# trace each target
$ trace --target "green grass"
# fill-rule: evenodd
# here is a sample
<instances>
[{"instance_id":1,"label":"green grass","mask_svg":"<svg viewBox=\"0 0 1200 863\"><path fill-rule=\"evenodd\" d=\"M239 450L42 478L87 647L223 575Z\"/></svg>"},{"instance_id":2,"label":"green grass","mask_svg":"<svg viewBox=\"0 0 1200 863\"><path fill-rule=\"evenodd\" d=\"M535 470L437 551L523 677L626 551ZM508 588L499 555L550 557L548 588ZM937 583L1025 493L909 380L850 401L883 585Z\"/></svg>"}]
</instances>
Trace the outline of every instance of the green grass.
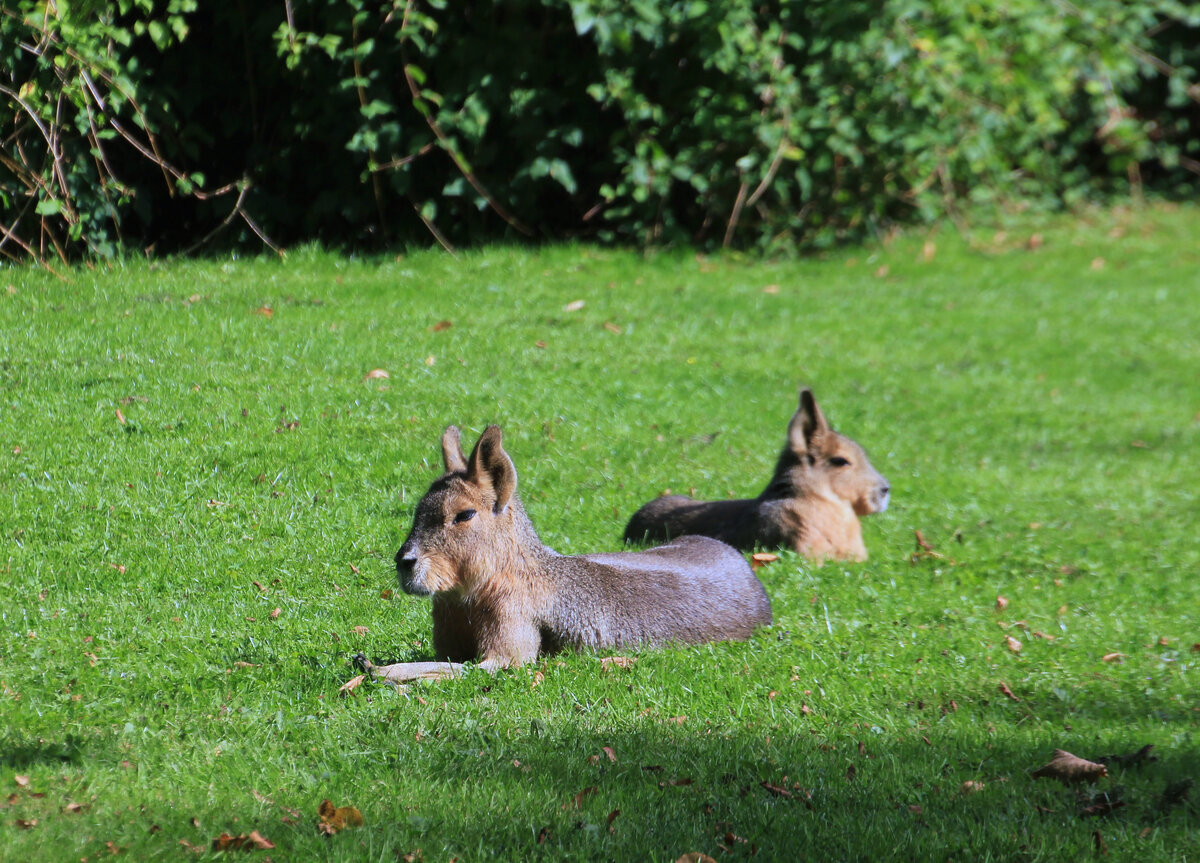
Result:
<instances>
[{"instance_id":1,"label":"green grass","mask_svg":"<svg viewBox=\"0 0 1200 863\"><path fill-rule=\"evenodd\" d=\"M253 858L393 861L419 848L425 860L671 860L695 850L723 859L1058 861L1092 856L1096 833L1113 861L1196 860L1200 794L1165 812L1157 804L1166 785L1200 773L1200 546L1195 537L1200 501L1200 209L1182 207L1017 224L963 238L914 236L788 264L568 247L357 261L300 249L285 261L174 262L73 270L68 285L29 270L0 270L0 682L0 859L108 860L111 846L138 860L192 858L181 845L257 829L279 847ZM893 486L893 509L864 523L870 562L816 567L788 553L761 571L777 620L748 643L640 651L631 668L603 670L597 653L565 654L518 671L338 698L356 650L384 662L429 658L428 605L396 592L391 563L417 500L440 469L439 431L457 422L469 446L488 421L502 424L527 509L546 542L564 553L616 549L628 514L665 488L711 497L755 495L768 478L801 382L812 385L833 425L861 442ZM1089 758L1147 745L1160 759L1139 769L1116 768L1086 799L1027 774L1060 747ZM361 809L366 826L326 838L314 826L322 798ZM1127 803L1108 818L1080 817L1080 806L1107 798ZM944 557L910 561L918 529ZM770 794L762 781L791 788L793 799Z\"/></svg>"}]
</instances>

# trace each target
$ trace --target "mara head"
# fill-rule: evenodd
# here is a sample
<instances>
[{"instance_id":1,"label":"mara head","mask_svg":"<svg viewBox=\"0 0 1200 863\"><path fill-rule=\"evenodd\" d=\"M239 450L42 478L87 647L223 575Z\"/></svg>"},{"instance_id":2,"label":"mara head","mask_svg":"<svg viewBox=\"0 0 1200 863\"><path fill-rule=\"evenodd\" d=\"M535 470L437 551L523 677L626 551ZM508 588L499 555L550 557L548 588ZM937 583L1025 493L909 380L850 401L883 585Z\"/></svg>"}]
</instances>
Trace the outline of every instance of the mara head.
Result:
<instances>
[{"instance_id":1,"label":"mara head","mask_svg":"<svg viewBox=\"0 0 1200 863\"><path fill-rule=\"evenodd\" d=\"M800 392L799 406L789 423L787 444L782 450L769 491L777 496L834 498L848 503L859 516L885 511L889 502L890 487L887 481L870 463L864 450L856 442L832 429L816 402L811 390L803 387Z\"/></svg>"},{"instance_id":2,"label":"mara head","mask_svg":"<svg viewBox=\"0 0 1200 863\"><path fill-rule=\"evenodd\" d=\"M514 465L503 448L500 428L492 424L483 432L469 457L463 454L458 427L448 426L441 439L445 470L417 504L412 529L395 557L400 587L409 594L423 595L448 592L470 594L489 573L504 567L516 526L523 520L520 502L515 496L517 477Z\"/></svg>"}]
</instances>

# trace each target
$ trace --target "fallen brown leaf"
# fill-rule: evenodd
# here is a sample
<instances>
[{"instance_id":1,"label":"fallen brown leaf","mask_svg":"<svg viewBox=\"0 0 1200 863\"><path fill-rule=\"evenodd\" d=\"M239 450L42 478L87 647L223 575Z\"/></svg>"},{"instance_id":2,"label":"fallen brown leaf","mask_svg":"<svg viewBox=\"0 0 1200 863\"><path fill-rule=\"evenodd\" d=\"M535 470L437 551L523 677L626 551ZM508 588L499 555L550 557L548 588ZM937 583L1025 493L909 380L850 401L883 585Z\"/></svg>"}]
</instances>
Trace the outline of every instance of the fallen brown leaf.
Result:
<instances>
[{"instance_id":1,"label":"fallen brown leaf","mask_svg":"<svg viewBox=\"0 0 1200 863\"><path fill-rule=\"evenodd\" d=\"M1007 648L1014 653L1019 653L1022 648L1022 643L1011 636L1006 636L1005 640Z\"/></svg>"},{"instance_id":2,"label":"fallen brown leaf","mask_svg":"<svg viewBox=\"0 0 1200 863\"><path fill-rule=\"evenodd\" d=\"M1105 765L1092 762L1060 749L1056 749L1050 762L1030 773L1031 778L1045 778L1057 780L1067 785L1080 782L1095 782L1107 775L1107 769Z\"/></svg>"},{"instance_id":3,"label":"fallen brown leaf","mask_svg":"<svg viewBox=\"0 0 1200 863\"><path fill-rule=\"evenodd\" d=\"M121 425L126 425L126 420L121 410L118 407L115 411L116 417L118 421Z\"/></svg>"},{"instance_id":4,"label":"fallen brown leaf","mask_svg":"<svg viewBox=\"0 0 1200 863\"><path fill-rule=\"evenodd\" d=\"M363 818L359 810L353 806L335 807L330 800L326 799L320 803L318 810L319 821L318 829L327 835L332 835L348 827L358 827L363 825Z\"/></svg>"},{"instance_id":5,"label":"fallen brown leaf","mask_svg":"<svg viewBox=\"0 0 1200 863\"><path fill-rule=\"evenodd\" d=\"M363 625L353 626L352 631L359 636L366 636L369 632L369 628Z\"/></svg>"},{"instance_id":6,"label":"fallen brown leaf","mask_svg":"<svg viewBox=\"0 0 1200 863\"><path fill-rule=\"evenodd\" d=\"M450 329L453 325L452 321L448 320L441 320L434 324L429 329L433 332L441 332Z\"/></svg>"},{"instance_id":7,"label":"fallen brown leaf","mask_svg":"<svg viewBox=\"0 0 1200 863\"><path fill-rule=\"evenodd\" d=\"M213 839L211 846L213 851L242 850L269 850L277 847L255 829L252 833L233 836L227 833L223 833L218 837Z\"/></svg>"},{"instance_id":8,"label":"fallen brown leaf","mask_svg":"<svg viewBox=\"0 0 1200 863\"><path fill-rule=\"evenodd\" d=\"M1110 801L1102 801L1079 810L1082 817L1102 816L1110 815L1115 810L1123 808L1127 805L1125 801L1117 800Z\"/></svg>"},{"instance_id":9,"label":"fallen brown leaf","mask_svg":"<svg viewBox=\"0 0 1200 863\"><path fill-rule=\"evenodd\" d=\"M997 611L1002 611L1007 607L1009 603L1008 599L1003 596L997 596L996 600L995 607Z\"/></svg>"},{"instance_id":10,"label":"fallen brown leaf","mask_svg":"<svg viewBox=\"0 0 1200 863\"><path fill-rule=\"evenodd\" d=\"M560 809L565 810L569 808L573 808L577 810L581 809L585 798L597 792L598 786L589 786L576 793L572 799L561 805Z\"/></svg>"},{"instance_id":11,"label":"fallen brown leaf","mask_svg":"<svg viewBox=\"0 0 1200 863\"><path fill-rule=\"evenodd\" d=\"M678 857L674 863L718 863L715 859L705 854L698 852L689 852Z\"/></svg>"},{"instance_id":12,"label":"fallen brown leaf","mask_svg":"<svg viewBox=\"0 0 1200 863\"><path fill-rule=\"evenodd\" d=\"M364 681L367 675L363 674L359 674L341 686L338 691L339 695L343 697L356 694L355 691Z\"/></svg>"},{"instance_id":13,"label":"fallen brown leaf","mask_svg":"<svg viewBox=\"0 0 1200 863\"><path fill-rule=\"evenodd\" d=\"M1125 658L1125 654L1119 652L1107 653L1101 658L1103 662L1120 662Z\"/></svg>"},{"instance_id":14,"label":"fallen brown leaf","mask_svg":"<svg viewBox=\"0 0 1200 863\"><path fill-rule=\"evenodd\" d=\"M547 349L547 344L544 340L539 340L534 343L534 347L541 349Z\"/></svg>"},{"instance_id":15,"label":"fallen brown leaf","mask_svg":"<svg viewBox=\"0 0 1200 863\"><path fill-rule=\"evenodd\" d=\"M772 553L762 552L751 554L751 561L752 570L756 571L760 568L768 565L778 560L778 555Z\"/></svg>"},{"instance_id":16,"label":"fallen brown leaf","mask_svg":"<svg viewBox=\"0 0 1200 863\"><path fill-rule=\"evenodd\" d=\"M983 790L986 786L986 784L982 782L973 780L967 780L962 783L960 790L963 795L968 795L976 793Z\"/></svg>"},{"instance_id":17,"label":"fallen brown leaf","mask_svg":"<svg viewBox=\"0 0 1200 863\"><path fill-rule=\"evenodd\" d=\"M282 612L281 607L276 607L270 612L269 617L272 620L278 619Z\"/></svg>"},{"instance_id":18,"label":"fallen brown leaf","mask_svg":"<svg viewBox=\"0 0 1200 863\"><path fill-rule=\"evenodd\" d=\"M602 667L602 671L608 671L610 668L615 667L626 669L630 668L638 660L634 657L612 656L600 658L600 662Z\"/></svg>"},{"instance_id":19,"label":"fallen brown leaf","mask_svg":"<svg viewBox=\"0 0 1200 863\"><path fill-rule=\"evenodd\" d=\"M29 775L15 775L14 780L19 787L28 787L31 781Z\"/></svg>"},{"instance_id":20,"label":"fallen brown leaf","mask_svg":"<svg viewBox=\"0 0 1200 863\"><path fill-rule=\"evenodd\" d=\"M268 318L272 318L274 314L273 309L269 306L264 305L253 311L253 314L259 315Z\"/></svg>"},{"instance_id":21,"label":"fallen brown leaf","mask_svg":"<svg viewBox=\"0 0 1200 863\"><path fill-rule=\"evenodd\" d=\"M1035 251L1043 245L1043 236L1039 233L1034 233L1028 238L1026 245L1028 250Z\"/></svg>"},{"instance_id":22,"label":"fallen brown leaf","mask_svg":"<svg viewBox=\"0 0 1200 863\"><path fill-rule=\"evenodd\" d=\"M766 781L762 781L758 784L773 795L785 798L793 798L792 792L782 785L777 785Z\"/></svg>"},{"instance_id":23,"label":"fallen brown leaf","mask_svg":"<svg viewBox=\"0 0 1200 863\"><path fill-rule=\"evenodd\" d=\"M36 819L16 819L16 826L22 829L31 829L38 824L38 820Z\"/></svg>"},{"instance_id":24,"label":"fallen brown leaf","mask_svg":"<svg viewBox=\"0 0 1200 863\"><path fill-rule=\"evenodd\" d=\"M607 321L603 325L604 329L613 334L621 334L622 332L621 328L614 323Z\"/></svg>"},{"instance_id":25,"label":"fallen brown leaf","mask_svg":"<svg viewBox=\"0 0 1200 863\"><path fill-rule=\"evenodd\" d=\"M585 305L585 300L575 300L564 305L561 309L565 312L573 312L581 310Z\"/></svg>"},{"instance_id":26,"label":"fallen brown leaf","mask_svg":"<svg viewBox=\"0 0 1200 863\"><path fill-rule=\"evenodd\" d=\"M608 757L609 761L615 763L617 760L614 748L607 746L603 746L602 750L607 757Z\"/></svg>"},{"instance_id":27,"label":"fallen brown leaf","mask_svg":"<svg viewBox=\"0 0 1200 863\"><path fill-rule=\"evenodd\" d=\"M1005 696L1016 702L1022 701L1019 697L1015 695L1006 683L1000 681L999 689Z\"/></svg>"},{"instance_id":28,"label":"fallen brown leaf","mask_svg":"<svg viewBox=\"0 0 1200 863\"><path fill-rule=\"evenodd\" d=\"M363 380L365 381L375 379L383 379L390 378L389 372L381 368L377 368L371 370L364 375Z\"/></svg>"}]
</instances>

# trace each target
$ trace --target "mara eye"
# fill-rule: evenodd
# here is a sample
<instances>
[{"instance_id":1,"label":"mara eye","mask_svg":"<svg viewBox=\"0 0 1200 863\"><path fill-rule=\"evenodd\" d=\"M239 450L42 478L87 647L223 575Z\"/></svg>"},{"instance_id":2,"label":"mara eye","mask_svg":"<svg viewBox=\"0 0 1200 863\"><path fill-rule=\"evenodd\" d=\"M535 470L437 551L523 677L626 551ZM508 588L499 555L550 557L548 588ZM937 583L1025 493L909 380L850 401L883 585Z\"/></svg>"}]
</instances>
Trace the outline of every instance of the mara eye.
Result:
<instances>
[{"instance_id":1,"label":"mara eye","mask_svg":"<svg viewBox=\"0 0 1200 863\"><path fill-rule=\"evenodd\" d=\"M829 459L829 464L834 467L844 467L850 465L850 461L845 458L838 456L834 456Z\"/></svg>"},{"instance_id":2,"label":"mara eye","mask_svg":"<svg viewBox=\"0 0 1200 863\"><path fill-rule=\"evenodd\" d=\"M460 523L468 521L476 516L476 510L472 509L466 509L457 513L454 518L454 523Z\"/></svg>"}]
</instances>

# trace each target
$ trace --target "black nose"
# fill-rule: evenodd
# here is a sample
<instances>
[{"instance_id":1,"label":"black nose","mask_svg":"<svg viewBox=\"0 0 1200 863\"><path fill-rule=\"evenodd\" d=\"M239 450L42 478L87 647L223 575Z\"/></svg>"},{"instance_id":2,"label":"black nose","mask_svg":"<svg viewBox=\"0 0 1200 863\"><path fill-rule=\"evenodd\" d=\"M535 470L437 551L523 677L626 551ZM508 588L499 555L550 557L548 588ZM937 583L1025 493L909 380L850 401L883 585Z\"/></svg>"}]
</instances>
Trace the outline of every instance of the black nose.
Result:
<instances>
[{"instance_id":1,"label":"black nose","mask_svg":"<svg viewBox=\"0 0 1200 863\"><path fill-rule=\"evenodd\" d=\"M396 568L399 573L411 572L417 560L417 555L415 549L405 544L397 553L395 557Z\"/></svg>"}]
</instances>

